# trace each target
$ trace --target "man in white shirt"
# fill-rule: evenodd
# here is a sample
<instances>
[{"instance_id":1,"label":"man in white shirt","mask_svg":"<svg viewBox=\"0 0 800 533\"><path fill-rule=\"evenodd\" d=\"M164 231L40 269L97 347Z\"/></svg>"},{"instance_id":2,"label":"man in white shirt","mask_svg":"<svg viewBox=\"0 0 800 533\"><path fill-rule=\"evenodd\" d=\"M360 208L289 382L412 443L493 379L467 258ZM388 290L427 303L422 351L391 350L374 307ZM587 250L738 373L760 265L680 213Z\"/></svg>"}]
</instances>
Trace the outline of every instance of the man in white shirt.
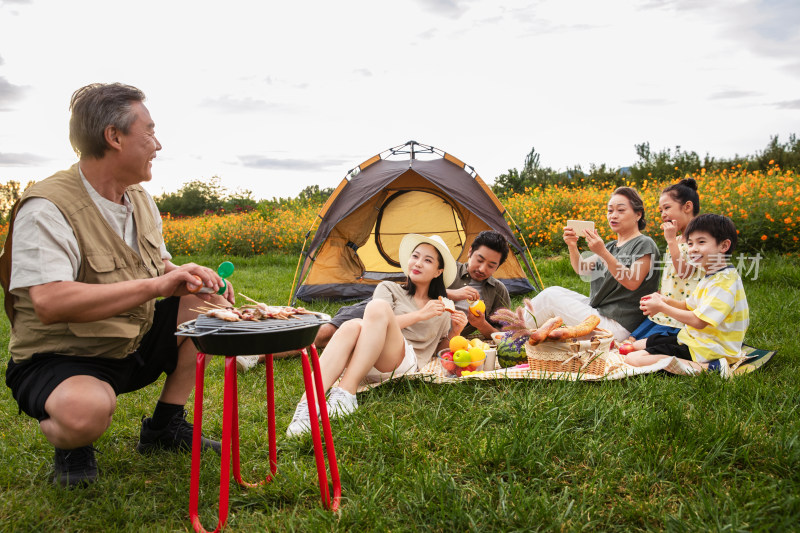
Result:
<instances>
[{"instance_id":1,"label":"man in white shirt","mask_svg":"<svg viewBox=\"0 0 800 533\"><path fill-rule=\"evenodd\" d=\"M55 448L55 483L69 487L85 485L96 480L97 468L93 444L110 426L118 395L145 387L164 373L168 375L152 417L143 419L137 450L144 453L159 449L191 449L192 425L186 421L184 406L194 386L195 351L190 340L175 336L176 325L197 316L190 309L201 303L191 292L202 284L216 291L224 284L214 270L194 264L174 265L163 243L160 214L151 196L138 184L151 179L152 160L161 148L141 90L117 83L87 85L74 93L71 100L70 141L80 159L75 165L29 187L12 211L8 237L0 261L0 277L5 293L6 310L12 325L6 381L21 410L39 421L41 431ZM229 284L223 297L213 296L218 302L233 301L233 289ZM203 438L202 447L219 451L220 443Z\"/></svg>"}]
</instances>

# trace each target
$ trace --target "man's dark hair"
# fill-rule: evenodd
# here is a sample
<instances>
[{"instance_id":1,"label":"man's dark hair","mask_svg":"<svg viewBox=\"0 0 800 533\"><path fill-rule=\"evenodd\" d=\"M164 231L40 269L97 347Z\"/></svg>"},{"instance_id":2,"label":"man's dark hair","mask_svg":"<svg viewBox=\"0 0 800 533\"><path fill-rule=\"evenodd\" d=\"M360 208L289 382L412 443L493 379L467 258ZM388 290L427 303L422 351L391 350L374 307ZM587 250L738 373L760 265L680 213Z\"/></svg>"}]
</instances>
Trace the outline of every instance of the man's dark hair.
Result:
<instances>
[{"instance_id":1,"label":"man's dark hair","mask_svg":"<svg viewBox=\"0 0 800 533\"><path fill-rule=\"evenodd\" d=\"M79 157L102 158L108 147L105 137L105 129L109 126L114 126L126 135L137 116L131 112L132 103L145 101L145 93L134 87L119 83L106 84L96 83L81 88L73 93L70 103L71 118L69 124L69 138L73 149Z\"/></svg>"},{"instance_id":2,"label":"man's dark hair","mask_svg":"<svg viewBox=\"0 0 800 533\"><path fill-rule=\"evenodd\" d=\"M631 206L635 213L640 213L641 215L638 221L638 228L640 232L646 228L646 217L644 203L638 191L630 187L618 187L611 195L621 195L627 198Z\"/></svg>"},{"instance_id":3,"label":"man's dark hair","mask_svg":"<svg viewBox=\"0 0 800 533\"><path fill-rule=\"evenodd\" d=\"M483 231L476 236L471 245L471 249L474 253L479 247L484 246L501 254L501 258L498 266L503 264L506 260L509 253L509 246L504 236L496 231L486 230L488 231Z\"/></svg>"},{"instance_id":4,"label":"man's dark hair","mask_svg":"<svg viewBox=\"0 0 800 533\"><path fill-rule=\"evenodd\" d=\"M693 232L702 231L708 233L718 244L725 240L730 240L730 246L726 253L728 255L732 255L737 245L738 237L734 222L729 217L721 215L706 213L693 218L689 223L685 231L685 238L688 240Z\"/></svg>"}]
</instances>

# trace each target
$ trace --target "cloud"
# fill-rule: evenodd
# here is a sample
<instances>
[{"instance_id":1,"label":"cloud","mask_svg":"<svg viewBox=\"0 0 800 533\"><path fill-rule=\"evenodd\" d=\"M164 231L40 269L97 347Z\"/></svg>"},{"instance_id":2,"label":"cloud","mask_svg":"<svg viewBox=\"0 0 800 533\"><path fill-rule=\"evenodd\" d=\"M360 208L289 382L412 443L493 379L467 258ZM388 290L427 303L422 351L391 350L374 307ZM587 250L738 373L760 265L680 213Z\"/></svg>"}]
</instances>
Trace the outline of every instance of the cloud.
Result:
<instances>
[{"instance_id":1,"label":"cloud","mask_svg":"<svg viewBox=\"0 0 800 533\"><path fill-rule=\"evenodd\" d=\"M628 99L623 102L634 105L655 106L661 106L674 104L675 102L670 100L659 98L640 98L636 99Z\"/></svg>"},{"instance_id":2,"label":"cloud","mask_svg":"<svg viewBox=\"0 0 800 533\"><path fill-rule=\"evenodd\" d=\"M6 111L10 109L5 106L23 99L26 87L14 85L9 82L4 78L0 76L0 111Z\"/></svg>"},{"instance_id":3,"label":"cloud","mask_svg":"<svg viewBox=\"0 0 800 533\"><path fill-rule=\"evenodd\" d=\"M283 109L287 109L287 105L273 103L249 97L239 98L225 95L220 97L205 99L200 104L201 106L215 109L226 112L237 113L247 113L261 111L274 111Z\"/></svg>"},{"instance_id":4,"label":"cloud","mask_svg":"<svg viewBox=\"0 0 800 533\"><path fill-rule=\"evenodd\" d=\"M424 8L437 14L455 18L458 18L466 12L469 8L468 4L474 0L416 0Z\"/></svg>"},{"instance_id":5,"label":"cloud","mask_svg":"<svg viewBox=\"0 0 800 533\"><path fill-rule=\"evenodd\" d=\"M322 170L334 167L340 167L346 164L346 161L338 159L279 159L256 155L242 155L238 157L242 165L249 168L272 170L303 171L309 171Z\"/></svg>"},{"instance_id":6,"label":"cloud","mask_svg":"<svg viewBox=\"0 0 800 533\"><path fill-rule=\"evenodd\" d=\"M41 156L29 153L4 153L0 152L0 166L35 166L46 162L50 159Z\"/></svg>"},{"instance_id":7,"label":"cloud","mask_svg":"<svg viewBox=\"0 0 800 533\"><path fill-rule=\"evenodd\" d=\"M709 99L713 100L724 99L733 99L746 98L756 96L760 96L761 93L754 91L731 90L727 90L714 93L710 95Z\"/></svg>"},{"instance_id":8,"label":"cloud","mask_svg":"<svg viewBox=\"0 0 800 533\"><path fill-rule=\"evenodd\" d=\"M711 30L716 29L733 42L741 45L761 56L795 61L800 44L800 3L795 0L757 0L733 3L723 0L647 0L639 6L644 9L661 9L685 12L689 16L697 16L706 19Z\"/></svg>"},{"instance_id":9,"label":"cloud","mask_svg":"<svg viewBox=\"0 0 800 533\"><path fill-rule=\"evenodd\" d=\"M780 109L800 109L800 100L791 100L789 101L784 101L776 103L775 106Z\"/></svg>"},{"instance_id":10,"label":"cloud","mask_svg":"<svg viewBox=\"0 0 800 533\"><path fill-rule=\"evenodd\" d=\"M431 28L422 32L421 32L417 35L419 39L425 40L429 40L433 38L437 34L438 30L435 28Z\"/></svg>"},{"instance_id":11,"label":"cloud","mask_svg":"<svg viewBox=\"0 0 800 533\"><path fill-rule=\"evenodd\" d=\"M359 75L366 77L372 77L373 73L368 69L364 68L360 68L358 69L354 69L353 72L354 74Z\"/></svg>"}]
</instances>

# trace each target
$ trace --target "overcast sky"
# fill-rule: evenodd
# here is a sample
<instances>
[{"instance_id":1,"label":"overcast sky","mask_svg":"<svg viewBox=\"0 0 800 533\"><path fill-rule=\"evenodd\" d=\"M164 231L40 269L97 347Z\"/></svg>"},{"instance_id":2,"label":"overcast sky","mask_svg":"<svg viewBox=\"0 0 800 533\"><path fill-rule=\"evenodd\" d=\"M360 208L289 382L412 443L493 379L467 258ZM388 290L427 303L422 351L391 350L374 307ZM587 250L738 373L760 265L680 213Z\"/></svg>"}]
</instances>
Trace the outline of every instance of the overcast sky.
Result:
<instances>
[{"instance_id":1,"label":"overcast sky","mask_svg":"<svg viewBox=\"0 0 800 533\"><path fill-rule=\"evenodd\" d=\"M40 180L76 161L68 141L68 105L72 91L88 83L120 81L143 89L163 148L153 165L154 180L145 185L152 194L177 190L184 182L218 175L229 190L250 189L256 198L296 196L305 186L334 187L350 169L379 152L412 139L445 150L469 164L488 182L511 167L520 168L531 146L541 154L541 164L552 168L605 163L615 168L636 162L635 145L647 141L655 150L677 146L721 158L761 151L772 136L800 132L800 3L796 0L645 0L639 1L553 0L259 1L141 0L123 3L104 0L0 0L0 182Z\"/></svg>"}]
</instances>

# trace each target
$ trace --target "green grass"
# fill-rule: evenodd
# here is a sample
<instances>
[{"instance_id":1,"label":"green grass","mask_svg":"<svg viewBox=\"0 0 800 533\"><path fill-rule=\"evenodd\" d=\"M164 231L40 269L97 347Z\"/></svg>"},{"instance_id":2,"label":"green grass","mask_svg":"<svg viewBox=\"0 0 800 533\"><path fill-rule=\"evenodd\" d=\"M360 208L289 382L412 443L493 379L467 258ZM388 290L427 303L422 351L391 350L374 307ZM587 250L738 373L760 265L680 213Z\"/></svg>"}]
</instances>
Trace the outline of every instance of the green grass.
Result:
<instances>
[{"instance_id":1,"label":"green grass","mask_svg":"<svg viewBox=\"0 0 800 533\"><path fill-rule=\"evenodd\" d=\"M771 256L762 261L758 280L745 282L753 320L746 341L759 347L778 349L780 353L763 369L728 382L706 375L692 378L655 374L606 383L585 383L500 380L446 385L400 380L359 395L359 410L349 418L332 421L344 495L339 514L321 508L310 437L290 441L282 436L303 387L299 358L275 361L279 467L277 480L253 491L232 486L228 530L521 531L619 531L642 530L699 531L795 531L800 520L800 380L798 376L800 261ZM33 419L20 415L8 389L0 393L0 531L191 531L188 513L190 455L161 454L142 458L134 451L141 416L150 412L161 387L156 383L140 392L122 396L110 430L96 443L101 476L97 484L85 490L63 491L50 484L52 450ZM268 466L264 381L262 372L251 372L240 379L243 471L250 481L265 475ZM296 262L294 257L272 256L235 260L237 271L231 279L238 291L270 303L286 304ZM221 434L222 360L218 358L210 366L206 378L204 430L213 437ZM201 515L205 527L215 527L219 464L214 455L203 455ZM537 260L544 282L587 291L565 259ZM3 376L7 359L8 324L4 320L0 337ZM338 304L308 306L333 313ZM213 266L220 258L194 260Z\"/></svg>"}]
</instances>

